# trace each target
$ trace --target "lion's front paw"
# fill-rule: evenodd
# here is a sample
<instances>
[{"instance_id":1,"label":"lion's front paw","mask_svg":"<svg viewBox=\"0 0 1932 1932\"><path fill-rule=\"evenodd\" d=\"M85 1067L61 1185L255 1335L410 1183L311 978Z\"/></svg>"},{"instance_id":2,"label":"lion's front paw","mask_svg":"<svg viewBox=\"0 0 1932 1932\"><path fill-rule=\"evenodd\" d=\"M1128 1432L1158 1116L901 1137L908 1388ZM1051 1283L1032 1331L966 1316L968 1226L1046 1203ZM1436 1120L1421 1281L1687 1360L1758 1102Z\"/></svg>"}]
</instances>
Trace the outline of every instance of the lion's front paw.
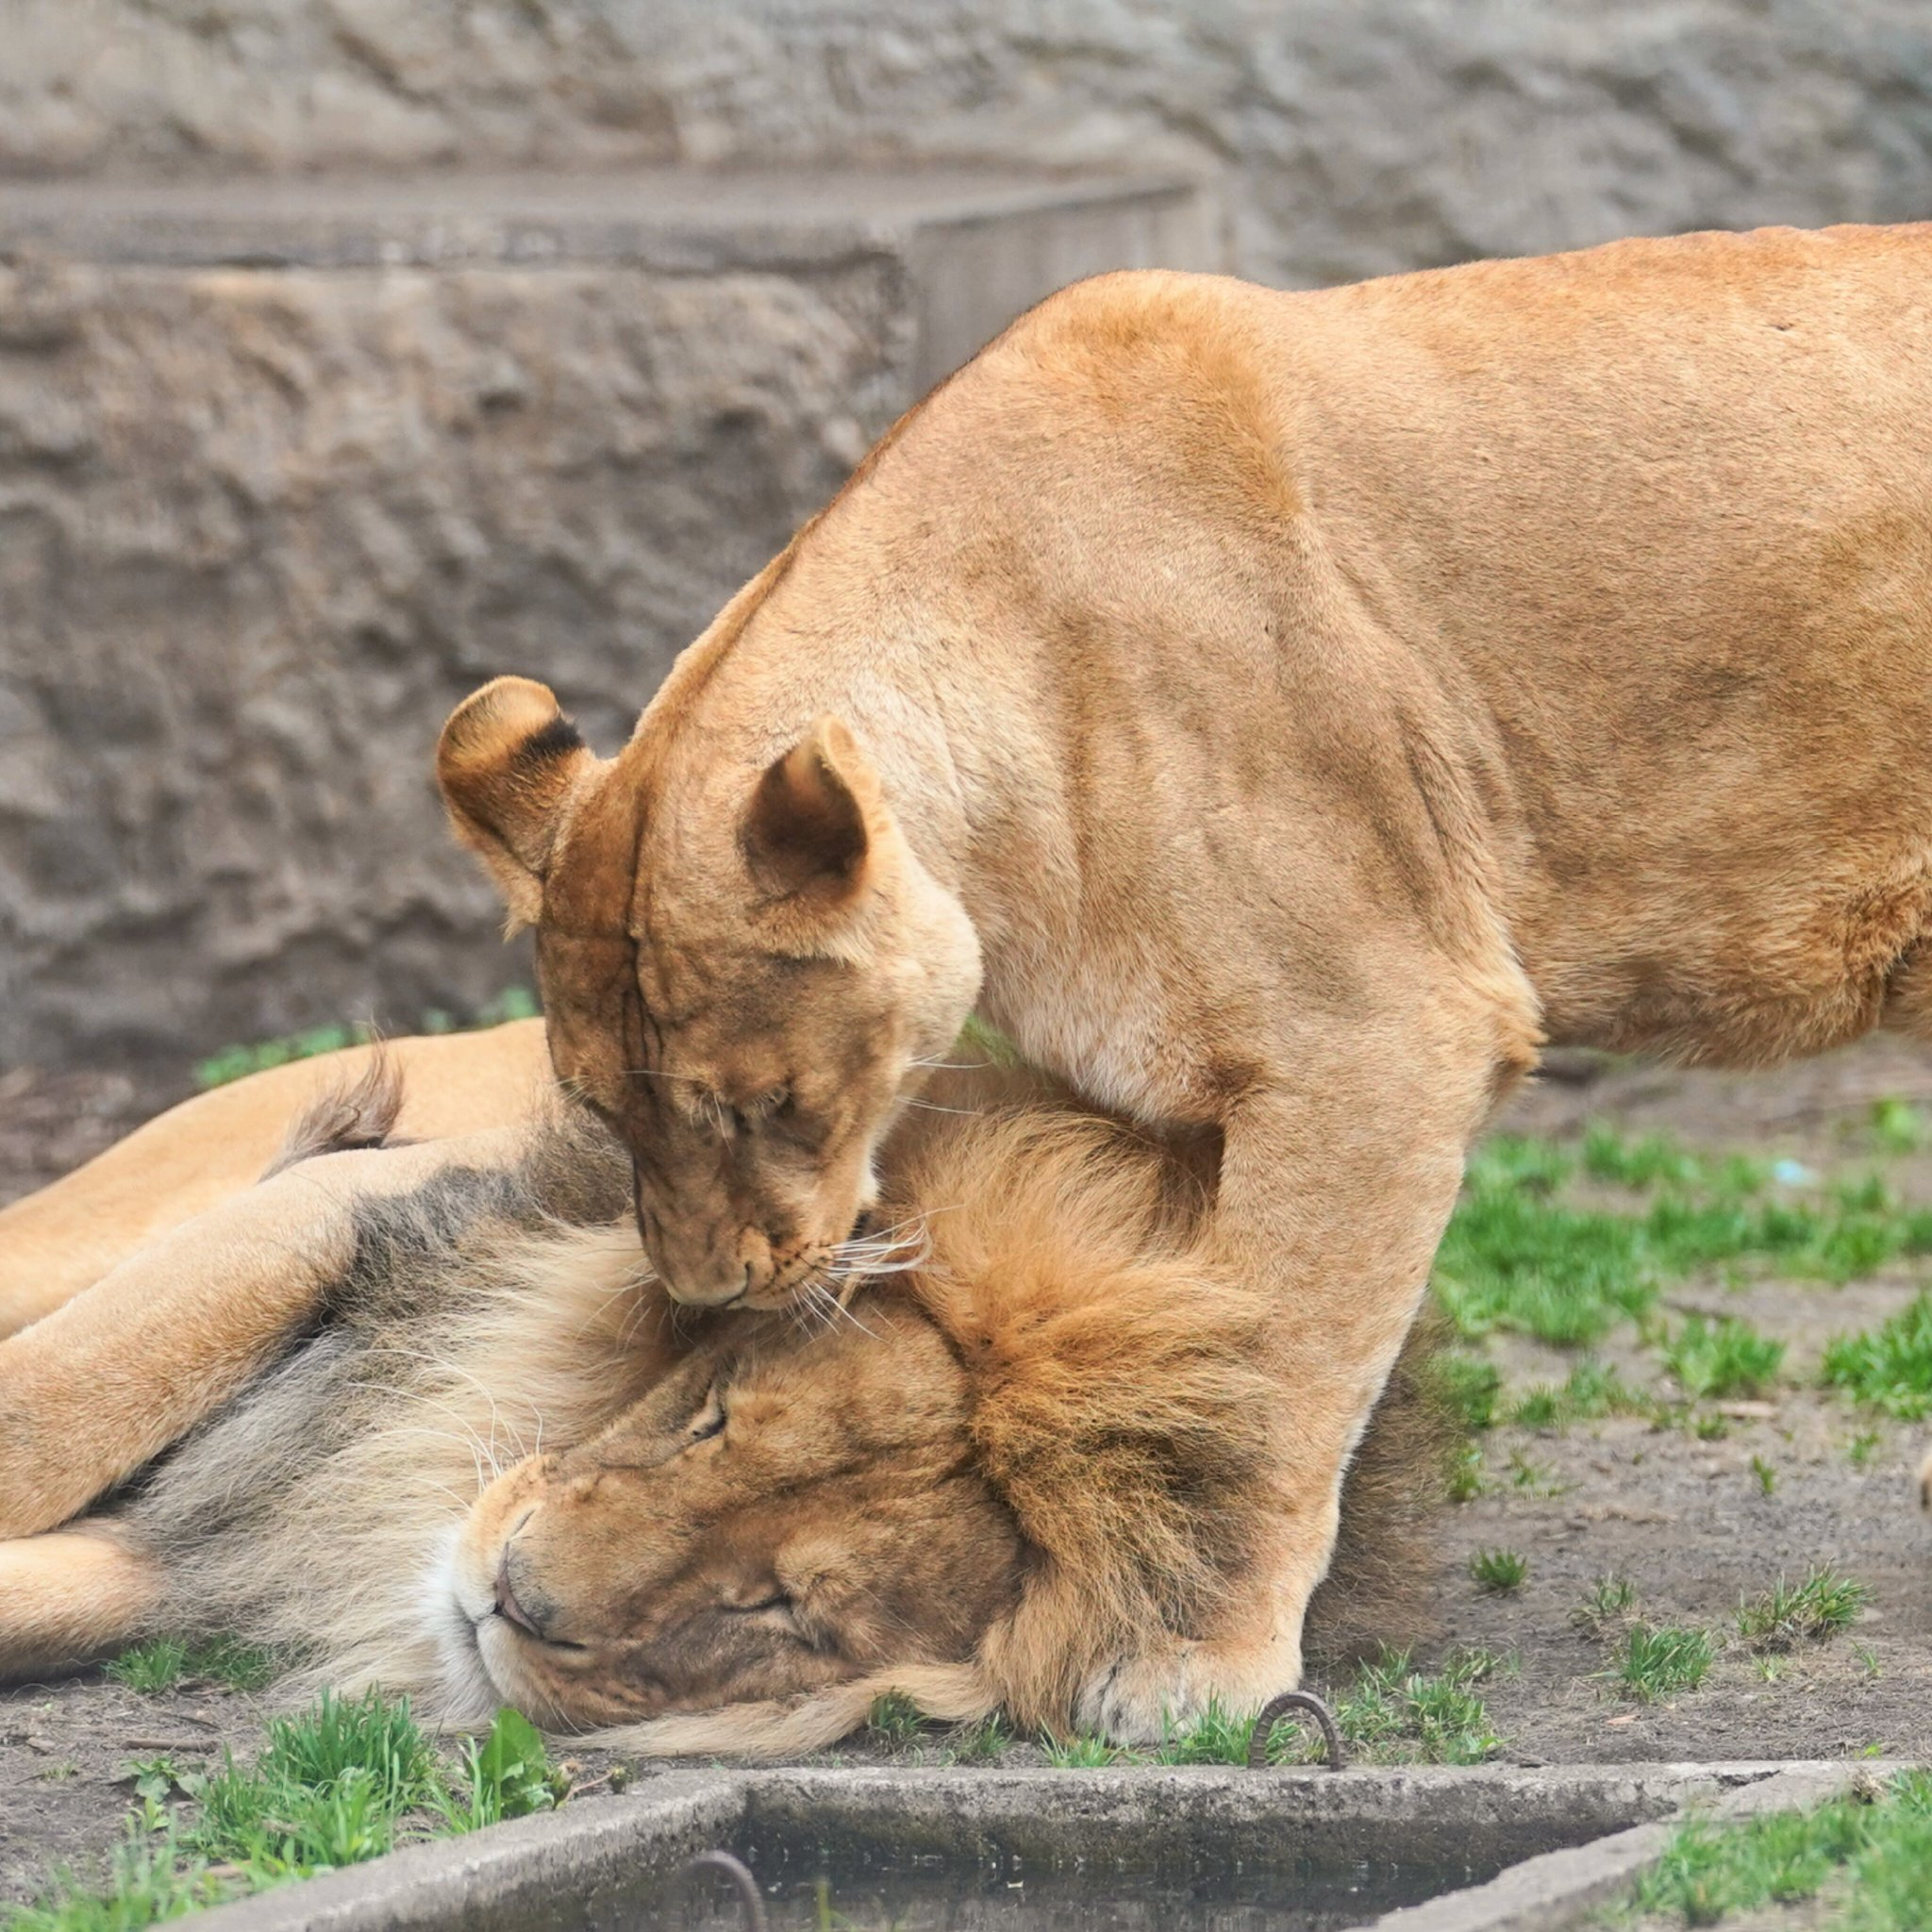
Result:
<instances>
[{"instance_id":1,"label":"lion's front paw","mask_svg":"<svg viewBox=\"0 0 1932 1932\"><path fill-rule=\"evenodd\" d=\"M1300 1643L1276 1640L1238 1648L1182 1641L1120 1659L1084 1685L1074 1713L1080 1728L1124 1745L1155 1744L1197 1724L1211 1706L1232 1716L1253 1715L1274 1695L1299 1686Z\"/></svg>"}]
</instances>

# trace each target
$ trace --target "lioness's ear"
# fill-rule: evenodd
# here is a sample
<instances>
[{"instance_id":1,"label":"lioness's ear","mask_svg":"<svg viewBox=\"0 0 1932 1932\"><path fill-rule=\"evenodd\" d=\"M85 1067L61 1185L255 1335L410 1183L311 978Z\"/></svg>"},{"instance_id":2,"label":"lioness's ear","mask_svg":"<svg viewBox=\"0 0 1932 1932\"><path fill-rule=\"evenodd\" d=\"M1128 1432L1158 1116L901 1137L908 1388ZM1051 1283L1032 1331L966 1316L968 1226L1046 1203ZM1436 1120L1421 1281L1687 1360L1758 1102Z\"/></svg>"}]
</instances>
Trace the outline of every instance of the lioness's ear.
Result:
<instances>
[{"instance_id":1,"label":"lioness's ear","mask_svg":"<svg viewBox=\"0 0 1932 1932\"><path fill-rule=\"evenodd\" d=\"M455 709L442 729L436 753L437 781L458 840L479 856L508 903L512 929L535 922L541 912L542 878L568 800L595 759L546 685L507 675L483 686Z\"/></svg>"},{"instance_id":2,"label":"lioness's ear","mask_svg":"<svg viewBox=\"0 0 1932 1932\"><path fill-rule=\"evenodd\" d=\"M848 729L834 716L817 719L805 737L760 775L741 830L741 842L755 879L764 890L780 898L804 897L828 910L852 901L864 885L872 841L870 821L880 806L878 780Z\"/></svg>"}]
</instances>

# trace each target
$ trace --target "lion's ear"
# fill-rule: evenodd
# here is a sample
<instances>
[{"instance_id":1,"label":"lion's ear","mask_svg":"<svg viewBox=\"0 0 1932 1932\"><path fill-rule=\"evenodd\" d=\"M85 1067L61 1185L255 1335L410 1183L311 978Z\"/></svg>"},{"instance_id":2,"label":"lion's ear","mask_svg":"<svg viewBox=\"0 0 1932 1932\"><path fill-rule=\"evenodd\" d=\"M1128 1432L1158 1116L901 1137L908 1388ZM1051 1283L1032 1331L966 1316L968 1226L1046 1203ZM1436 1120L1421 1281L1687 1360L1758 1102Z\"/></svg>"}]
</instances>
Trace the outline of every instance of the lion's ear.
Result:
<instances>
[{"instance_id":1,"label":"lion's ear","mask_svg":"<svg viewBox=\"0 0 1932 1932\"><path fill-rule=\"evenodd\" d=\"M741 843L756 882L774 897L799 900L828 912L854 902L865 885L874 841L874 823L881 810L878 778L848 729L834 716L818 719L803 739L768 767L758 782L741 829Z\"/></svg>"},{"instance_id":2,"label":"lion's ear","mask_svg":"<svg viewBox=\"0 0 1932 1932\"><path fill-rule=\"evenodd\" d=\"M479 689L456 708L442 728L436 753L437 781L458 840L479 857L506 900L512 928L535 923L541 909L542 878L570 797L597 762L548 687L531 680L505 675Z\"/></svg>"}]
</instances>

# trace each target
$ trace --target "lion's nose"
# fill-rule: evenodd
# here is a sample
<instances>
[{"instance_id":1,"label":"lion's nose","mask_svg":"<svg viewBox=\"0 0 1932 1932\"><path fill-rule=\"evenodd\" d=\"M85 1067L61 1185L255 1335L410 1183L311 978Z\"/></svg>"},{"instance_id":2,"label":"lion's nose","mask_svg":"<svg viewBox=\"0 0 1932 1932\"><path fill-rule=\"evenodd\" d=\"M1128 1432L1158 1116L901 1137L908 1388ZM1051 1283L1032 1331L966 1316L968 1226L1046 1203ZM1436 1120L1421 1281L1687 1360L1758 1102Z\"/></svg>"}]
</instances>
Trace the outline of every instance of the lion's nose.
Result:
<instances>
[{"instance_id":1,"label":"lion's nose","mask_svg":"<svg viewBox=\"0 0 1932 1932\"><path fill-rule=\"evenodd\" d=\"M500 1559L494 1582L494 1601L497 1613L528 1634L541 1640L544 1632L518 1602L512 1587L509 1571L509 1553L507 1545Z\"/></svg>"}]
</instances>

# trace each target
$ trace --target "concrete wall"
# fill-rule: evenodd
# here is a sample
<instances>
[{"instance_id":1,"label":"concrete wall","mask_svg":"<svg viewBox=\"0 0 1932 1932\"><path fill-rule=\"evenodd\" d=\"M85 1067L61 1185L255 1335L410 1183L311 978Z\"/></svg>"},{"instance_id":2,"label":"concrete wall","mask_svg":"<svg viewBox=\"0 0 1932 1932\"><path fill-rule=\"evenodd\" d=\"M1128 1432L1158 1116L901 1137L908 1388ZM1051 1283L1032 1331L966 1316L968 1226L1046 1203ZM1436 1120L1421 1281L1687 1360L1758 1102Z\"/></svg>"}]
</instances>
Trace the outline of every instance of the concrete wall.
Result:
<instances>
[{"instance_id":1,"label":"concrete wall","mask_svg":"<svg viewBox=\"0 0 1932 1932\"><path fill-rule=\"evenodd\" d=\"M227 1041L374 1010L392 1024L477 1001L522 970L491 944L491 902L442 841L425 774L441 711L476 678L508 668L547 675L608 741L717 603L822 501L889 417L1025 302L1074 275L1125 262L1221 265L1285 285L1690 226L1932 214L1932 7L1916 0L0 0L0 1064L185 1055ZM1122 172L1205 185L1158 191L1111 185Z\"/></svg>"}]
</instances>

